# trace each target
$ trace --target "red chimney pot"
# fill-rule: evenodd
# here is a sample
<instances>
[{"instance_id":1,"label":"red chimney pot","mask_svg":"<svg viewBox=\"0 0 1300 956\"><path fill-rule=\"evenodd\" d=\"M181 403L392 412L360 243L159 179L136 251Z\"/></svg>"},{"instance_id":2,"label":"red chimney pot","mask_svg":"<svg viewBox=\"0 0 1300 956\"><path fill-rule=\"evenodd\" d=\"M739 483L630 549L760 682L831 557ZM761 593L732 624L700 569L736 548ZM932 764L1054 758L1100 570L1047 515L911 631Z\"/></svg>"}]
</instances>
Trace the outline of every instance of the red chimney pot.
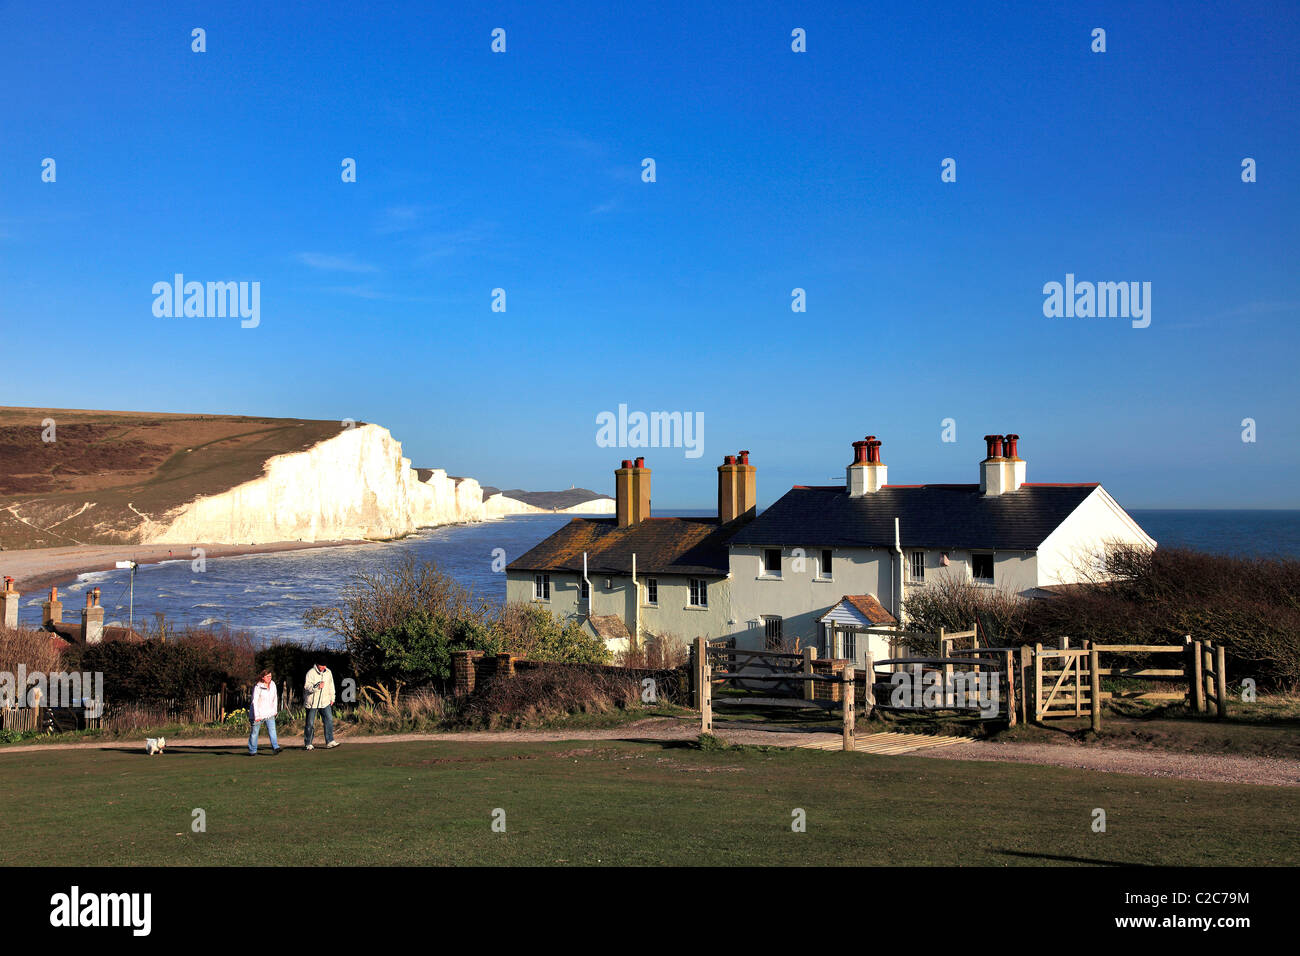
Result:
<instances>
[{"instance_id":1,"label":"red chimney pot","mask_svg":"<svg viewBox=\"0 0 1300 956\"><path fill-rule=\"evenodd\" d=\"M748 465L749 463L748 459L749 455L749 450L743 450L739 452L739 463L743 465Z\"/></svg>"},{"instance_id":2,"label":"red chimney pot","mask_svg":"<svg viewBox=\"0 0 1300 956\"><path fill-rule=\"evenodd\" d=\"M1004 453L1006 458L1018 458L1017 442L1020 436L1017 434L1008 434L1004 436L1005 448Z\"/></svg>"},{"instance_id":3,"label":"red chimney pot","mask_svg":"<svg viewBox=\"0 0 1300 956\"><path fill-rule=\"evenodd\" d=\"M645 468L645 457L639 457L635 459L635 468Z\"/></svg>"},{"instance_id":4,"label":"red chimney pot","mask_svg":"<svg viewBox=\"0 0 1300 956\"><path fill-rule=\"evenodd\" d=\"M854 464L866 463L867 459L867 448L868 442L864 440L852 442L855 454Z\"/></svg>"},{"instance_id":5,"label":"red chimney pot","mask_svg":"<svg viewBox=\"0 0 1300 956\"><path fill-rule=\"evenodd\" d=\"M1003 457L1002 445L1004 436L1000 434L984 436L987 446L987 458L998 458Z\"/></svg>"}]
</instances>

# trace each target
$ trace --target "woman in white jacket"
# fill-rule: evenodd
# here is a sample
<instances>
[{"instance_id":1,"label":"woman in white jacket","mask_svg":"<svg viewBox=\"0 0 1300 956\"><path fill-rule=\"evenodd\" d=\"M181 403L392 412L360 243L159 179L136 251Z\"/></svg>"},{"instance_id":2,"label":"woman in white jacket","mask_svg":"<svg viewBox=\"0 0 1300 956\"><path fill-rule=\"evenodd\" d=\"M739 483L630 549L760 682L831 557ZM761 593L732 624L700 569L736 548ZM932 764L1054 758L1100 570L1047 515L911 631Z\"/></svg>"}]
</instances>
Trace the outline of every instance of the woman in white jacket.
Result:
<instances>
[{"instance_id":1,"label":"woman in white jacket","mask_svg":"<svg viewBox=\"0 0 1300 956\"><path fill-rule=\"evenodd\" d=\"M249 755L256 757L261 724L266 723L273 755L277 755L282 751L278 743L275 720L278 709L278 691L272 678L272 674L269 670L263 673L258 683L254 686L250 710L250 717L252 724L249 742Z\"/></svg>"}]
</instances>

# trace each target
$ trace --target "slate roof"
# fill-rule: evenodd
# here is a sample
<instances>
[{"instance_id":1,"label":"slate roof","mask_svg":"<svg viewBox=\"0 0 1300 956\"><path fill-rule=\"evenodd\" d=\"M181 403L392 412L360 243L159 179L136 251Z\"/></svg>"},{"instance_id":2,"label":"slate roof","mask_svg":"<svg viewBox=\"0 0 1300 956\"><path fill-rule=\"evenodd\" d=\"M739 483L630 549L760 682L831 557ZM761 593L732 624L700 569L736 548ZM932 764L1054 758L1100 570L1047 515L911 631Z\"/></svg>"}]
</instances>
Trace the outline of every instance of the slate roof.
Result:
<instances>
[{"instance_id":1,"label":"slate roof","mask_svg":"<svg viewBox=\"0 0 1300 956\"><path fill-rule=\"evenodd\" d=\"M815 487L796 486L736 534L730 544L745 546L855 547L893 547L895 518L899 519L902 546L947 549L1034 550L1095 490L1097 483L1061 485L1024 483L1019 490L989 497L982 495L978 485L887 485L875 493L850 498L843 485Z\"/></svg>"},{"instance_id":2,"label":"slate roof","mask_svg":"<svg viewBox=\"0 0 1300 956\"><path fill-rule=\"evenodd\" d=\"M508 565L508 570L581 572L584 550L588 557L588 576L631 573L632 554L636 553L638 573L689 574L704 576L725 576L728 572L727 540L737 528L736 523L720 526L717 518L652 517L625 528L618 528L616 517L604 518L574 518L549 537Z\"/></svg>"}]
</instances>

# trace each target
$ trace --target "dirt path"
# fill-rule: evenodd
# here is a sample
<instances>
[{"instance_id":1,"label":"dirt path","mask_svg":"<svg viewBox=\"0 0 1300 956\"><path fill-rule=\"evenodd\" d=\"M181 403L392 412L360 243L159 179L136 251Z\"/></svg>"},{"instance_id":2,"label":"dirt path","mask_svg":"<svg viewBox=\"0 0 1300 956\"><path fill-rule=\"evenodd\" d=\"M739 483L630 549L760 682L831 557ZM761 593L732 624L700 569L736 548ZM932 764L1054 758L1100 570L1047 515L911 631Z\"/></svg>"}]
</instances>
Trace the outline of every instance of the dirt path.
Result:
<instances>
[{"instance_id":1,"label":"dirt path","mask_svg":"<svg viewBox=\"0 0 1300 956\"><path fill-rule=\"evenodd\" d=\"M972 741L938 749L917 751L908 755L934 759L1025 763L1153 777L1295 787L1300 786L1300 759L1145 751L1114 747ZM538 743L569 741L689 741L698 737L698 723L692 719L652 718L614 728L541 730L470 731L448 733L338 736L342 746L377 745L405 742ZM715 735L732 744L790 747L837 744L841 735L824 732L762 729L751 724L720 721L715 724ZM0 757L55 750L144 750L142 740L0 747ZM247 737L169 739L167 749L179 753L210 750L247 749ZM287 749L302 749L301 736L287 737L281 742ZM258 749L270 749L265 734Z\"/></svg>"},{"instance_id":2,"label":"dirt path","mask_svg":"<svg viewBox=\"0 0 1300 956\"><path fill-rule=\"evenodd\" d=\"M1062 744L1000 743L984 741L972 741L942 749L918 752L917 756L938 759L1028 763L1086 770L1219 782L1300 787L1300 760L1260 756L1244 756L1206 753L1196 754L1117 747L1077 746Z\"/></svg>"}]
</instances>

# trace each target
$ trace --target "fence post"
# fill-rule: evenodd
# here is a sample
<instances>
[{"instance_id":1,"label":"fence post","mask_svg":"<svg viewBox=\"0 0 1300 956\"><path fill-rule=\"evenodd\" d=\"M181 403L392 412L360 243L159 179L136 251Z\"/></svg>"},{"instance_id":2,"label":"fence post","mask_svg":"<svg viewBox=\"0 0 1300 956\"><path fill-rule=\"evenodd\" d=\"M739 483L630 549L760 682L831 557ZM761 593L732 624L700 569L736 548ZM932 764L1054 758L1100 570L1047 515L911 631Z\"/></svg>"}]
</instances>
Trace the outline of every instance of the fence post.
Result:
<instances>
[{"instance_id":1,"label":"fence post","mask_svg":"<svg viewBox=\"0 0 1300 956\"><path fill-rule=\"evenodd\" d=\"M1215 668L1216 690L1218 713L1219 719L1227 719L1227 708L1226 673L1225 667L1226 657L1226 650L1221 642L1216 648Z\"/></svg>"},{"instance_id":2,"label":"fence post","mask_svg":"<svg viewBox=\"0 0 1300 956\"><path fill-rule=\"evenodd\" d=\"M952 699L953 693L953 666L945 663L942 667L942 700L945 707L951 706L956 702ZM939 633L939 657L944 658L949 657L952 639L945 637L946 629L941 627Z\"/></svg>"},{"instance_id":3,"label":"fence post","mask_svg":"<svg viewBox=\"0 0 1300 956\"><path fill-rule=\"evenodd\" d=\"M1191 645L1192 665L1189 677L1192 689L1193 706L1195 713L1204 713L1206 709L1205 695L1204 691L1202 645L1200 641L1193 641Z\"/></svg>"},{"instance_id":4,"label":"fence post","mask_svg":"<svg viewBox=\"0 0 1300 956\"><path fill-rule=\"evenodd\" d=\"M1203 693L1204 707L1205 713L1209 712L1209 706L1215 695L1215 689L1213 671L1214 646L1212 641L1207 640L1202 643L1202 676L1204 687Z\"/></svg>"},{"instance_id":5,"label":"fence post","mask_svg":"<svg viewBox=\"0 0 1300 956\"><path fill-rule=\"evenodd\" d=\"M979 650L980 646L978 630L978 620L972 624L970 629L972 633L972 650ZM979 663L980 655L977 654L973 655L975 662L976 662L972 669L974 673L979 673L981 669Z\"/></svg>"},{"instance_id":6,"label":"fence post","mask_svg":"<svg viewBox=\"0 0 1300 956\"><path fill-rule=\"evenodd\" d=\"M1099 652L1094 644L1089 649L1090 680L1091 686L1091 729L1095 734L1101 731L1101 693L1099 659Z\"/></svg>"},{"instance_id":7,"label":"fence post","mask_svg":"<svg viewBox=\"0 0 1300 956\"><path fill-rule=\"evenodd\" d=\"M700 665L697 647L699 638L690 644L690 686L692 705L694 709L699 709L701 705L701 694Z\"/></svg>"},{"instance_id":8,"label":"fence post","mask_svg":"<svg viewBox=\"0 0 1300 956\"><path fill-rule=\"evenodd\" d=\"M854 751L854 728L855 706L854 667L851 663L844 667L842 684L843 734L843 751Z\"/></svg>"},{"instance_id":9,"label":"fence post","mask_svg":"<svg viewBox=\"0 0 1300 956\"><path fill-rule=\"evenodd\" d=\"M711 700L712 692L711 675L707 655L707 647L705 638L697 638L696 647L699 664L700 707L701 713L701 734L712 734L712 704Z\"/></svg>"},{"instance_id":10,"label":"fence post","mask_svg":"<svg viewBox=\"0 0 1300 956\"><path fill-rule=\"evenodd\" d=\"M1081 691L1082 683L1081 679L1082 663L1082 656L1076 659L1075 674L1075 714L1076 718L1082 716L1082 708ZM1093 692L1093 696L1096 697L1096 689L1094 685ZM1084 642L1084 648L1090 647L1088 643ZM1095 680L1095 669L1094 667L1093 679ZM1093 659L1090 657L1090 666Z\"/></svg>"},{"instance_id":11,"label":"fence post","mask_svg":"<svg viewBox=\"0 0 1300 956\"><path fill-rule=\"evenodd\" d=\"M1019 684L1021 720L1026 723L1030 722L1029 701L1029 680L1032 663L1032 650L1027 644L1020 647L1020 679Z\"/></svg>"},{"instance_id":12,"label":"fence post","mask_svg":"<svg viewBox=\"0 0 1300 956\"><path fill-rule=\"evenodd\" d=\"M817 657L817 649L813 646L806 646L802 652L803 656L801 672L805 675L813 675L813 662ZM814 681L800 681L803 686L803 699L808 700L814 699Z\"/></svg>"},{"instance_id":13,"label":"fence post","mask_svg":"<svg viewBox=\"0 0 1300 956\"><path fill-rule=\"evenodd\" d=\"M866 653L864 661L864 719L869 719L872 715L875 707L874 688L875 680L874 659L872 654Z\"/></svg>"},{"instance_id":14,"label":"fence post","mask_svg":"<svg viewBox=\"0 0 1300 956\"><path fill-rule=\"evenodd\" d=\"M1041 722L1042 716L1042 667L1041 663L1042 647L1041 643L1036 643L1034 649L1033 667L1034 673L1034 722Z\"/></svg>"},{"instance_id":15,"label":"fence post","mask_svg":"<svg viewBox=\"0 0 1300 956\"><path fill-rule=\"evenodd\" d=\"M1008 723L1009 727L1014 727L1017 722L1013 651L1002 651L1003 667L1006 677L1006 702Z\"/></svg>"}]
</instances>

